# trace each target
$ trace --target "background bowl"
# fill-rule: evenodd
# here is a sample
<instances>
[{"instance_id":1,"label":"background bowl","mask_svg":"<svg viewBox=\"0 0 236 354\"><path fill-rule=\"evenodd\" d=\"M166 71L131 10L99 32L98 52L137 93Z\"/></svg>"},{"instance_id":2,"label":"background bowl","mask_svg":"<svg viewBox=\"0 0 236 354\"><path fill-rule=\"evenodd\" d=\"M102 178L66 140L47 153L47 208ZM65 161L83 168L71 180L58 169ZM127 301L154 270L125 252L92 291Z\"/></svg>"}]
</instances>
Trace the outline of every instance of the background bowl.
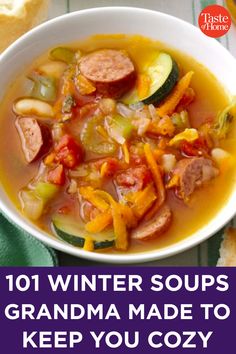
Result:
<instances>
[{"instance_id":1,"label":"background bowl","mask_svg":"<svg viewBox=\"0 0 236 354\"><path fill-rule=\"evenodd\" d=\"M225 49L215 40L206 36L197 28L179 19L162 13L143 9L124 7L109 7L107 8L98 8L76 12L59 17L43 24L32 30L12 44L0 57L0 90L2 98L7 88L16 75L26 68L30 63L45 51L60 44L83 39L93 34L104 33L115 33L140 34L158 40L191 56L204 65L214 74L231 95L236 95L236 62L229 52ZM95 253L89 253L54 238L41 230L22 216L11 202L0 185L0 209L8 219L51 247L70 254L97 261L117 263L139 263L159 259L176 254L196 245L205 240L215 233L234 216L236 209L236 188L232 193L228 201L213 219L205 226L187 238L170 246L160 249L141 253L120 255Z\"/></svg>"}]
</instances>

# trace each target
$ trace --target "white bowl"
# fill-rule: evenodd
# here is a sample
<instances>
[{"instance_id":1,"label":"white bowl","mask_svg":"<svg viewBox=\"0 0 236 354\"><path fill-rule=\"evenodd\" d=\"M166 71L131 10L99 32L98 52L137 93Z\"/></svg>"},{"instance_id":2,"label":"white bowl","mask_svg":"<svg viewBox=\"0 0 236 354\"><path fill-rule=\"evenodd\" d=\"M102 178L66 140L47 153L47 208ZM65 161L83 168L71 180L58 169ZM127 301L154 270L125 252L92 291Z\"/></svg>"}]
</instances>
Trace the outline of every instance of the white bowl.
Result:
<instances>
[{"instance_id":1,"label":"white bowl","mask_svg":"<svg viewBox=\"0 0 236 354\"><path fill-rule=\"evenodd\" d=\"M78 40L97 33L115 33L140 34L161 41L190 55L209 69L232 95L236 95L236 62L229 52L225 49L215 40L203 35L199 29L183 21L171 16L161 13L143 9L124 7L109 7L85 10L62 16L45 23L30 31L10 46L0 57L0 91L3 96L5 90L17 74L41 54L50 48L59 44ZM236 209L236 190L233 191L227 203L209 223L186 239L165 248L141 253L122 255L90 253L72 246L52 237L38 228L29 221L22 217L0 186L0 209L13 222L49 246L72 255L98 261L117 263L137 263L155 260L170 256L183 251L200 243L215 233L234 216Z\"/></svg>"}]
</instances>

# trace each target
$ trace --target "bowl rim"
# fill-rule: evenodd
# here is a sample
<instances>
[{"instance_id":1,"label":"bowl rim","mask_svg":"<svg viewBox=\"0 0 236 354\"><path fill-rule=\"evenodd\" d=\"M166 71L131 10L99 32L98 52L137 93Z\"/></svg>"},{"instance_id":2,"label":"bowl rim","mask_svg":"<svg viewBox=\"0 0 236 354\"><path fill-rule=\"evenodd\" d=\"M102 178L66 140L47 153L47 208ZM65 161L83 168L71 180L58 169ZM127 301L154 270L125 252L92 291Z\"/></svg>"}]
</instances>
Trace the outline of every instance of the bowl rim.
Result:
<instances>
[{"instance_id":1,"label":"bowl rim","mask_svg":"<svg viewBox=\"0 0 236 354\"><path fill-rule=\"evenodd\" d=\"M143 263L170 257L179 253L181 253L203 242L219 231L223 226L229 222L236 212L236 208L229 213L223 222L222 222L210 232L200 237L195 237L194 233L188 237L171 245L155 250L138 253L118 254L113 254L94 252L87 252L81 249L66 243L58 239L51 238L48 233L44 232L21 215L15 206L12 201L10 201L11 205L17 210L15 212L0 199L0 210L9 221L18 226L47 245L53 248L71 255L92 261L96 261L105 263L124 264ZM201 32L199 28L181 19L171 15L157 11L139 7L121 6L109 6L105 7L98 7L76 11L62 15L45 22L34 28L19 38L6 49L0 56L0 65L2 60L16 51L21 47L25 40L29 39L35 33L39 32L46 27L50 28L55 23L62 21L66 18L70 18L88 14L98 12L113 12L117 11L143 13L161 16L167 20L170 21L181 24L188 28L193 32L200 34ZM219 42L212 38L207 38L207 40L216 46L228 56L235 61L235 59L227 49L222 46ZM211 218L213 219L217 218L217 214ZM199 230L203 229L205 225L199 229ZM5 194L7 194L2 187ZM9 200L11 199L7 196Z\"/></svg>"}]
</instances>

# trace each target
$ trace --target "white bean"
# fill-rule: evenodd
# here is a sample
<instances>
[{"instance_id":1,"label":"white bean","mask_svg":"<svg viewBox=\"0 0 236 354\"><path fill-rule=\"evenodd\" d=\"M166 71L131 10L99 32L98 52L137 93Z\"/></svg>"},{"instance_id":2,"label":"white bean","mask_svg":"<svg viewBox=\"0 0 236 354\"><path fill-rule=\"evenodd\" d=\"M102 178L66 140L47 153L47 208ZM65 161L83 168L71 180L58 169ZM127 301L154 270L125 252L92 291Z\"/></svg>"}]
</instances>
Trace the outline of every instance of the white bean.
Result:
<instances>
[{"instance_id":1,"label":"white bean","mask_svg":"<svg viewBox=\"0 0 236 354\"><path fill-rule=\"evenodd\" d=\"M13 108L14 112L18 115L22 116L33 115L45 117L53 117L54 113L53 109L51 105L45 102L36 99L30 98L25 98L19 100L14 103Z\"/></svg>"},{"instance_id":2,"label":"white bean","mask_svg":"<svg viewBox=\"0 0 236 354\"><path fill-rule=\"evenodd\" d=\"M38 70L41 74L58 79L61 77L67 66L65 63L57 61L53 61L40 65L42 66L39 66Z\"/></svg>"},{"instance_id":3,"label":"white bean","mask_svg":"<svg viewBox=\"0 0 236 354\"><path fill-rule=\"evenodd\" d=\"M230 160L232 158L231 154L224 150L225 149L218 148L214 148L213 150L212 148L211 155L212 157L215 162L219 165L221 165L223 161Z\"/></svg>"}]
</instances>

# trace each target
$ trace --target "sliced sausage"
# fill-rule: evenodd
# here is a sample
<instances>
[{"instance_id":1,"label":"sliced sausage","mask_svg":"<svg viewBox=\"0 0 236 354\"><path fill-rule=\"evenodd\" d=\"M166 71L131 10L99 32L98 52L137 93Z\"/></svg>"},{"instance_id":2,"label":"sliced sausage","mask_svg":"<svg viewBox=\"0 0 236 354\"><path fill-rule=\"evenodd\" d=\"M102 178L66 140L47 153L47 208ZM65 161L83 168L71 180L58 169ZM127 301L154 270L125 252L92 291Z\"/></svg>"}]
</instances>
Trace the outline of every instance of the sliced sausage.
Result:
<instances>
[{"instance_id":1,"label":"sliced sausage","mask_svg":"<svg viewBox=\"0 0 236 354\"><path fill-rule=\"evenodd\" d=\"M132 61L124 51L109 49L102 49L104 50L99 50L82 57L79 63L79 67L81 74L89 80L96 86L97 92L101 94L105 97L111 97L116 98L120 97L125 93L131 89L135 82L136 74L134 66Z\"/></svg>"},{"instance_id":2,"label":"sliced sausage","mask_svg":"<svg viewBox=\"0 0 236 354\"><path fill-rule=\"evenodd\" d=\"M22 149L26 160L29 164L34 161L48 151L52 142L50 130L47 126L38 122L37 119L30 117L19 117L16 121L16 127L18 131L21 141Z\"/></svg>"},{"instance_id":3,"label":"sliced sausage","mask_svg":"<svg viewBox=\"0 0 236 354\"><path fill-rule=\"evenodd\" d=\"M172 214L170 208L166 205L164 205L150 220L146 221L142 221L136 228L132 230L131 234L131 238L134 239L147 241L145 240L153 239L159 236L165 232L166 232L170 225L172 220Z\"/></svg>"},{"instance_id":4,"label":"sliced sausage","mask_svg":"<svg viewBox=\"0 0 236 354\"><path fill-rule=\"evenodd\" d=\"M196 187L200 186L204 183L216 177L219 173L218 169L214 166L212 161L209 159L201 157L197 157L193 158L185 158L179 161L176 165L174 172L179 178L179 192L178 194L180 198L185 199L189 197L192 194Z\"/></svg>"}]
</instances>

